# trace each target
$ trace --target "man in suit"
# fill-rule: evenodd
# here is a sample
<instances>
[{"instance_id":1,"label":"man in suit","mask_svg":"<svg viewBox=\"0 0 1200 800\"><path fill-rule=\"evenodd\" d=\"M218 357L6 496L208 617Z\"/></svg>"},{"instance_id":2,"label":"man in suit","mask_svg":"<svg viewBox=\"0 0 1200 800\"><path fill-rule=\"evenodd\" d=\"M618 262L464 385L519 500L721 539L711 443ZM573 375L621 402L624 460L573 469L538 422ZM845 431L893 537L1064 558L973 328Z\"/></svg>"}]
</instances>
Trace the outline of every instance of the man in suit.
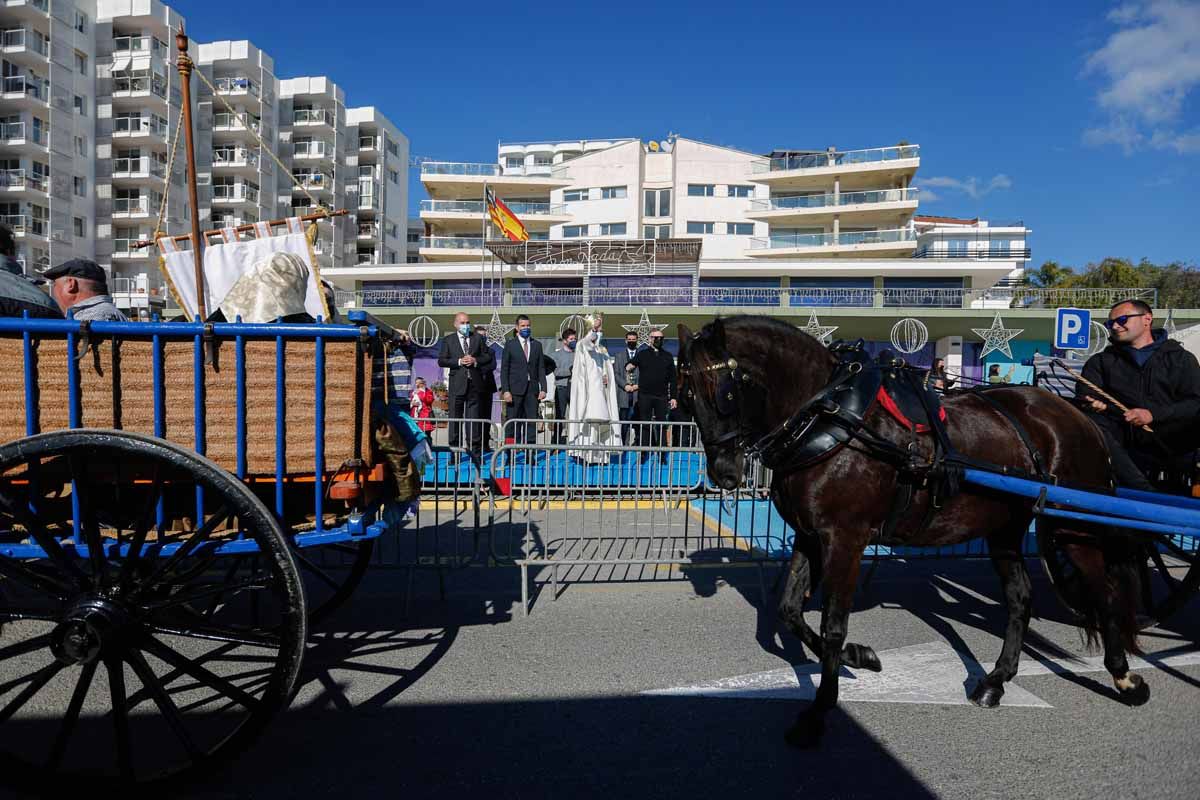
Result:
<instances>
[{"instance_id":1,"label":"man in suit","mask_svg":"<svg viewBox=\"0 0 1200 800\"><path fill-rule=\"evenodd\" d=\"M495 396L498 390L496 382L495 367L495 353L492 345L487 343L487 347L493 358L493 367L482 371L482 380L480 390L480 415L484 422L482 430L482 444L484 452L491 452L494 444L492 440L493 428L493 416ZM476 333L487 341L487 326L480 324L475 324L474 328Z\"/></svg>"},{"instance_id":2,"label":"man in suit","mask_svg":"<svg viewBox=\"0 0 1200 800\"><path fill-rule=\"evenodd\" d=\"M516 337L505 344L501 360L500 385L503 401L506 405L509 419L534 420L538 418L539 402L546 397L546 367L541 344L533 338L530 319L523 314L516 318ZM515 425L514 440L518 443L531 443L535 441L536 427L535 423L519 423Z\"/></svg>"},{"instance_id":3,"label":"man in suit","mask_svg":"<svg viewBox=\"0 0 1200 800\"><path fill-rule=\"evenodd\" d=\"M638 338L636 332L628 332L625 337L626 349L615 352L614 359L614 374L617 379L616 395L620 420L626 423L637 419L638 390L639 372L637 367L628 368L631 360L635 357L638 351ZM624 445L638 444L634 425L622 425L622 437Z\"/></svg>"},{"instance_id":4,"label":"man in suit","mask_svg":"<svg viewBox=\"0 0 1200 800\"><path fill-rule=\"evenodd\" d=\"M662 423L667 420L669 410L677 408L676 389L676 372L673 358L664 348L664 333L655 330L651 335L651 347L640 350L628 364L639 369L639 404L638 413L640 421ZM662 439L663 425L646 426L650 429L638 443L642 446L659 447Z\"/></svg>"},{"instance_id":5,"label":"man in suit","mask_svg":"<svg viewBox=\"0 0 1200 800\"><path fill-rule=\"evenodd\" d=\"M454 317L454 331L442 339L438 360L439 366L449 370L448 386L450 419L470 421L451 425L448 433L450 446L465 446L472 454L479 456L481 452L483 425L480 402L485 372L490 372L494 364L494 357L484 338L472 331L468 313L460 312ZM467 429L464 435L461 429L464 425Z\"/></svg>"}]
</instances>

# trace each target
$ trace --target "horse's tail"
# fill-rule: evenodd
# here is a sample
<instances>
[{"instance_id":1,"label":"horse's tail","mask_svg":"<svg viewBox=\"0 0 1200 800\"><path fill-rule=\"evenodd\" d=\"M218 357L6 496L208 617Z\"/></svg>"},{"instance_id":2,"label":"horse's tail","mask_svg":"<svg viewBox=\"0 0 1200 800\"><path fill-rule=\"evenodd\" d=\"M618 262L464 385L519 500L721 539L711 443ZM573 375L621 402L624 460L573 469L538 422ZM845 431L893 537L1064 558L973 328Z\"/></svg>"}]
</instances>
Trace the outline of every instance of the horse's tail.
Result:
<instances>
[{"instance_id":1,"label":"horse's tail","mask_svg":"<svg viewBox=\"0 0 1200 800\"><path fill-rule=\"evenodd\" d=\"M1081 537L1063 549L1076 570L1063 575L1056 584L1063 601L1075 612L1086 643L1090 647L1102 646L1104 621L1110 617L1117 626L1124 649L1129 653L1140 654L1138 615L1141 581L1139 560L1145 557L1142 546L1134 537L1107 532L1085 538Z\"/></svg>"}]
</instances>

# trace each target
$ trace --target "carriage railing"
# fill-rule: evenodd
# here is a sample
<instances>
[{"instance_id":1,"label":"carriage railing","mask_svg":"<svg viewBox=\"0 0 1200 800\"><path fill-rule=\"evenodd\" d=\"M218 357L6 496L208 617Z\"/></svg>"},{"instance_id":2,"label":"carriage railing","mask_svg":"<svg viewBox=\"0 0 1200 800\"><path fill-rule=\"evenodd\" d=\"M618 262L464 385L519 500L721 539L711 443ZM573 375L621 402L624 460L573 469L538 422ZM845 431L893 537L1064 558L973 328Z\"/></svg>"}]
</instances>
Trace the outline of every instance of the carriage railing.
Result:
<instances>
[{"instance_id":1,"label":"carriage railing","mask_svg":"<svg viewBox=\"0 0 1200 800\"><path fill-rule=\"evenodd\" d=\"M214 457L209 451L211 428L215 424L234 427L232 461L222 465L255 488L285 526L294 528L296 546L308 547L380 535L384 527L369 510L350 507L347 513L333 514L329 493L334 478L348 471L361 476L366 462L358 431L352 444L358 464L332 463L327 448L327 409L330 398L327 347L356 348L380 333L371 319L359 311L350 316L351 324L293 323L251 324L247 323L123 322L0 318L0 338L19 348L21 377L23 397L8 397L9 413L22 404L25 412L10 419L7 440L30 436L55 428L82 429L89 414L80 368L91 368L90 350L107 342L148 342L151 349L151 425L144 433L191 447L200 455ZM248 456L252 410L250 386L257 376L247 376L247 344L273 344L273 417L274 458L270 470L251 470ZM188 375L167 374L164 352L171 345L190 344L191 431L168 430L168 418L177 419L178 406L168 407L168 389L188 380ZM312 466L299 473L287 455L289 405L311 402L313 427L302 432L305 439L311 435ZM214 419L208 406L206 376L222 369L233 369L235 406L231 419ZM49 369L63 370L66 389L65 425L43 425L44 407L39 397ZM312 392L302 399L288 389L288 346L301 343L313 345L312 376L291 377L292 390L300 383ZM296 511L287 504L311 480L311 505L305 505L302 523L295 524ZM49 340L65 341L65 354L74 354L50 365L45 354ZM354 376L356 410L368 383L365 374ZM204 490L197 486L194 519L205 519ZM35 544L8 555L33 558L44 555ZM213 353L226 353L232 346L234 363L209 363ZM234 539L221 546L229 552L240 552L247 544ZM368 425L368 420L355 410L354 428ZM352 445L344 441L338 450L348 450ZM157 523L163 523L161 503Z\"/></svg>"}]
</instances>

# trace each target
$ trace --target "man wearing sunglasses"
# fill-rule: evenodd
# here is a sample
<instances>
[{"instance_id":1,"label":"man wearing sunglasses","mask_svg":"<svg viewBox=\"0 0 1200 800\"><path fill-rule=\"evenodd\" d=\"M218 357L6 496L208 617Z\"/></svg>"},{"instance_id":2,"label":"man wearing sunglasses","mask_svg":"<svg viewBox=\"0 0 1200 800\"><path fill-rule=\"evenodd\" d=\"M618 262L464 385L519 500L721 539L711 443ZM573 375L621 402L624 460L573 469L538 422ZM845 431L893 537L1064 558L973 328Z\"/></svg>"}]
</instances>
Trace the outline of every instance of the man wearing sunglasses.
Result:
<instances>
[{"instance_id":1,"label":"man wearing sunglasses","mask_svg":"<svg viewBox=\"0 0 1200 800\"><path fill-rule=\"evenodd\" d=\"M1110 345L1087 361L1081 374L1128 408L1123 412L1080 383L1076 393L1108 439L1117 481L1126 486L1148 490L1153 488L1146 476L1162 472L1191 475L1192 457L1200 443L1200 362L1177 342L1167 338L1165 330L1152 328L1153 316L1151 308L1141 300L1126 300L1112 307L1104 324L1109 333Z\"/></svg>"}]
</instances>

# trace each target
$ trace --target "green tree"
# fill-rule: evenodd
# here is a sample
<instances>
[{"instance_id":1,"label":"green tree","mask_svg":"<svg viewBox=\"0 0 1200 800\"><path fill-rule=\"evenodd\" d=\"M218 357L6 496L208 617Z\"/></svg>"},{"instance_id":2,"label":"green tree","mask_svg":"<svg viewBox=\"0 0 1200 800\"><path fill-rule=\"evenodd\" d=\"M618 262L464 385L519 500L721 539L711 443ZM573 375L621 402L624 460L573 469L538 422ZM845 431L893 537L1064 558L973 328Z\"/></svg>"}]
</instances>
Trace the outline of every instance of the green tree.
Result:
<instances>
[{"instance_id":1,"label":"green tree","mask_svg":"<svg viewBox=\"0 0 1200 800\"><path fill-rule=\"evenodd\" d=\"M1025 281L1030 285L1041 288L1060 288L1069 285L1069 281L1077 277L1071 268L1060 264L1054 260L1043 262L1041 267L1025 273Z\"/></svg>"}]
</instances>

